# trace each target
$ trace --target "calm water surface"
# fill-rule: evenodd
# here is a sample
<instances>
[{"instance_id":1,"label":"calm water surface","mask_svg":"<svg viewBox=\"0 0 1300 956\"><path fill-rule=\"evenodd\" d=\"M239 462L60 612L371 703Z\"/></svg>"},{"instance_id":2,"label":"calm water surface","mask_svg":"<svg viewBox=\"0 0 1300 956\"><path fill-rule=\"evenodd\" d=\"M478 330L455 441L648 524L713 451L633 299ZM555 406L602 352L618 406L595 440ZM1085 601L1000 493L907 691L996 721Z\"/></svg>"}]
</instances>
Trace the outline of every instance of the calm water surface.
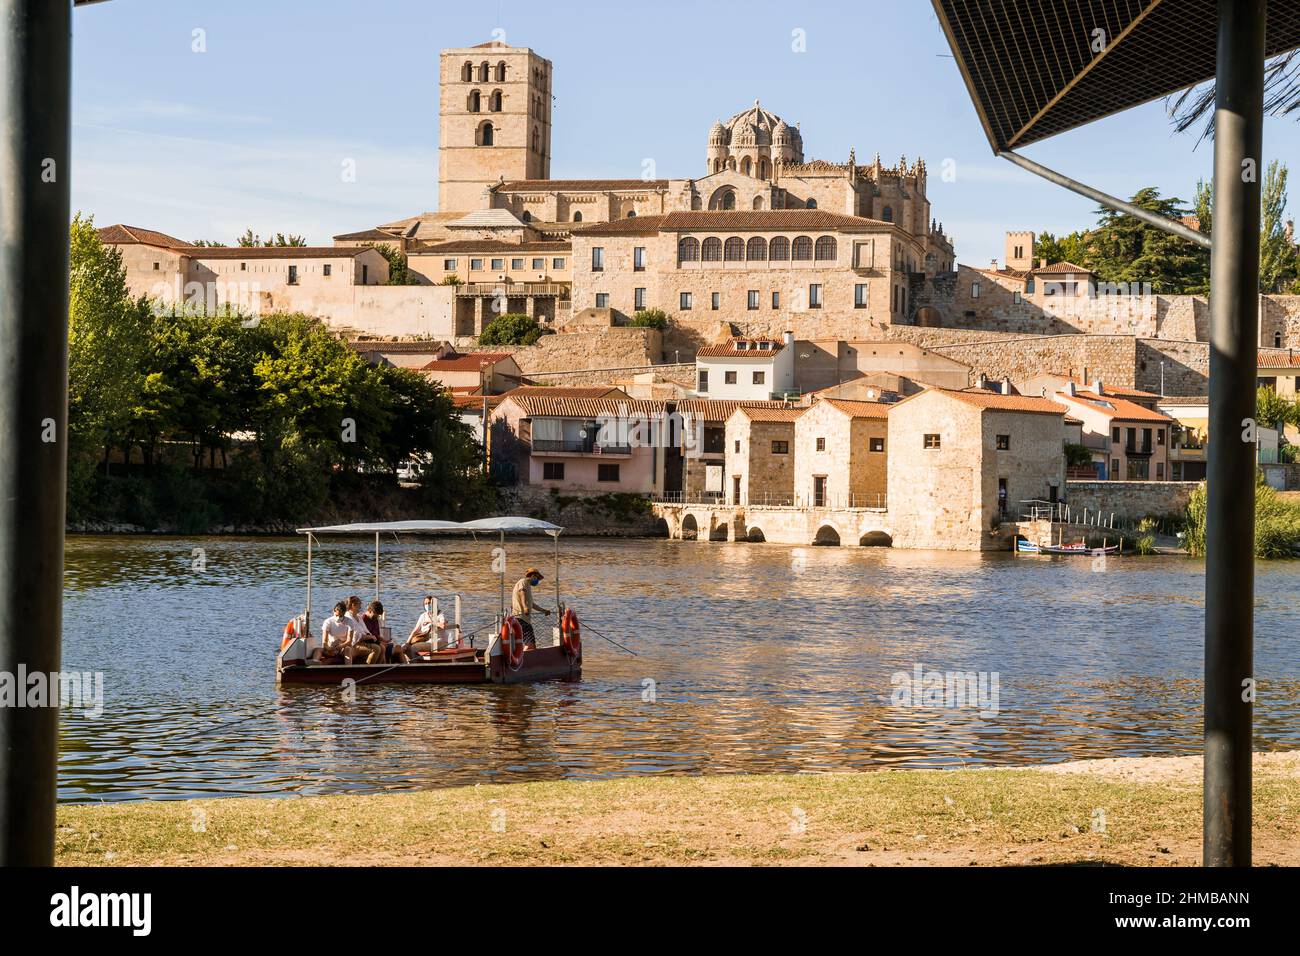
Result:
<instances>
[{"instance_id":1,"label":"calm water surface","mask_svg":"<svg viewBox=\"0 0 1300 956\"><path fill-rule=\"evenodd\" d=\"M65 802L402 790L535 779L779 771L831 772L887 766L1009 765L1090 757L1198 752L1200 744L1203 564L1184 558L1112 559L1100 574L1084 559L693 542L568 540L561 551L563 592L584 620L638 653L633 658L587 632L582 681L508 687L360 686L354 703L321 688L276 688L272 664L284 623L305 600L305 548L293 539L73 537L68 540L63 668L104 672L105 710L96 718L65 711L61 735L60 794ZM1258 564L1256 744L1261 749L1300 748L1300 562ZM410 630L424 593L463 593L467 627L489 623L499 603L490 542L414 540L385 545L381 593L396 633ZM920 663L932 669L999 673L999 713L891 707L891 675ZM339 596L373 596L373 543L334 541L317 550L314 599L317 622ZM540 603L552 606L550 544L527 539L510 542L511 582L532 562L548 572Z\"/></svg>"}]
</instances>

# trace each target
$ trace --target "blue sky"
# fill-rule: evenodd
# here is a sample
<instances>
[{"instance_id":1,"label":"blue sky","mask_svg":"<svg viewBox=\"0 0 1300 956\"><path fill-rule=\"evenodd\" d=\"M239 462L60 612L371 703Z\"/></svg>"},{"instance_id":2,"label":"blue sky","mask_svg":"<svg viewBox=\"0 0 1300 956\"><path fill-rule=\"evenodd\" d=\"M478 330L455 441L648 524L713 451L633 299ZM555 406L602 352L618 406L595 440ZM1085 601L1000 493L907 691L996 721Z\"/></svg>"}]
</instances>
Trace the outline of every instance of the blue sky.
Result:
<instances>
[{"instance_id":1,"label":"blue sky","mask_svg":"<svg viewBox=\"0 0 1300 956\"><path fill-rule=\"evenodd\" d=\"M763 0L621 2L493 0L454 3L405 0L115 0L75 12L72 204L105 225L118 222L159 229L180 238L231 241L243 231L301 233L313 244L328 244L332 235L437 208L437 59L439 50L487 41L498 27L511 45L530 46L555 63L552 177L639 177L648 158L660 177L701 177L709 125L761 100L765 107L802 127L807 157L843 161L854 147L860 160L923 156L930 170L929 195L934 213L956 240L959 260L979 266L1002 256L1002 233L1010 228L1063 232L1092 223L1092 203L993 158L929 3L922 0L818 0L801 5ZM1159 102L1026 149L1028 156L1122 197L1148 184L1189 201L1197 178L1210 176L1212 146L1173 132ZM1271 118L1265 126L1265 159L1300 155L1300 125ZM946 158L955 161L956 181L942 182L939 173ZM806 36L806 53L791 49L796 29ZM356 181L344 182L344 161L355 161ZM194 52L196 29L207 51Z\"/></svg>"}]
</instances>

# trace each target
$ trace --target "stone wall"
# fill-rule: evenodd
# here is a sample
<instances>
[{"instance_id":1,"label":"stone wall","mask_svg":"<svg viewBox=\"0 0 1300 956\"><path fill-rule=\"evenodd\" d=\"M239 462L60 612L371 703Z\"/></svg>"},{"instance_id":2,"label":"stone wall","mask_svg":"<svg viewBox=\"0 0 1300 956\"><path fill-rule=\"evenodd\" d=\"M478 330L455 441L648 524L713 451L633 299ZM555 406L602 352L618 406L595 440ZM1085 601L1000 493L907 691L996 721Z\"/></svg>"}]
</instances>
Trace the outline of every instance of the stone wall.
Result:
<instances>
[{"instance_id":1,"label":"stone wall","mask_svg":"<svg viewBox=\"0 0 1300 956\"><path fill-rule=\"evenodd\" d=\"M1113 513L1117 519L1139 520L1146 516L1161 517L1184 513L1197 482L1070 481L1066 481L1066 499L1073 514L1082 514L1086 508L1091 514L1100 511L1105 517Z\"/></svg>"},{"instance_id":2,"label":"stone wall","mask_svg":"<svg viewBox=\"0 0 1300 956\"><path fill-rule=\"evenodd\" d=\"M660 361L663 349L661 333L656 329L619 327L579 333L561 333L541 337L535 345L515 352L513 357L525 375L559 372L622 370L636 368L643 369Z\"/></svg>"}]
</instances>

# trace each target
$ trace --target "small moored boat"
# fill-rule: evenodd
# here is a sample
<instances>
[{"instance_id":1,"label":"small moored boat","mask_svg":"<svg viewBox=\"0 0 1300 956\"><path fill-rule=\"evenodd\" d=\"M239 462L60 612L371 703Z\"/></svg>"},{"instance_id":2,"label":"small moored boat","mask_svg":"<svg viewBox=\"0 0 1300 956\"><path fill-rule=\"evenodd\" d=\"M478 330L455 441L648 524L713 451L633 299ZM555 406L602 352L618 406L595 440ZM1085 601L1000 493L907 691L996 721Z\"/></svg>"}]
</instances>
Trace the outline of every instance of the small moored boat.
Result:
<instances>
[{"instance_id":1,"label":"small moored boat","mask_svg":"<svg viewBox=\"0 0 1300 956\"><path fill-rule=\"evenodd\" d=\"M537 519L521 517L498 517L460 523L445 521L409 521L366 523L298 529L307 539L307 588L306 609L287 623L276 660L276 680L282 684L323 684L337 686L348 679L360 683L424 683L457 684L513 683L581 677L582 651L580 626L575 610L565 607L560 599L558 538L563 528ZM312 655L320 640L314 637L312 609L312 548L317 538L325 536L375 536L375 595L378 600L380 588L380 546L382 535L492 534L504 545L505 534L540 534L552 536L556 549L554 586L558 627L551 628L549 642L538 627L537 647L525 647L520 623L508 613L504 560L501 564L501 605L483 647L474 647L475 635L462 632L460 595L453 595L454 621L446 628L452 635L449 645L416 662L363 664L321 662ZM439 615L436 600L432 616Z\"/></svg>"},{"instance_id":2,"label":"small moored boat","mask_svg":"<svg viewBox=\"0 0 1300 956\"><path fill-rule=\"evenodd\" d=\"M1110 545L1099 547L1089 547L1084 541L1071 544L1050 545L1041 545L1022 537L1017 537L1015 551L1020 554L1031 554L1100 556L1118 554L1120 549L1118 545Z\"/></svg>"}]
</instances>

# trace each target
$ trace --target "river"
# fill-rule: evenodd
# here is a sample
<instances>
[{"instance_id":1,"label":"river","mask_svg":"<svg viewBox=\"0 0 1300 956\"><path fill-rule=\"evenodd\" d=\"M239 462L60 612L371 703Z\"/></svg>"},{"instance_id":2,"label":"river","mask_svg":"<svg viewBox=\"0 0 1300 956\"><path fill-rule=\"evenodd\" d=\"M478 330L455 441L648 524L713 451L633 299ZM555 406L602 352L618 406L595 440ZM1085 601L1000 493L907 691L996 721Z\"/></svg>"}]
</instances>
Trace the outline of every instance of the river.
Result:
<instances>
[{"instance_id":1,"label":"river","mask_svg":"<svg viewBox=\"0 0 1300 956\"><path fill-rule=\"evenodd\" d=\"M63 670L103 672L103 712L64 711L61 728L59 799L70 802L411 790L479 783L634 775L844 771L874 768L1013 765L1093 757L1188 753L1200 751L1203 563L1179 557L1088 559L654 540L562 539L562 595L590 625L636 652L628 654L586 631L582 680L510 687L359 686L352 702L336 690L276 687L273 660L285 622L305 600L305 547L299 539L72 536L67 543ZM1300 562L1267 562L1257 566L1257 748L1300 748ZM424 593L464 595L467 627L489 623L500 598L489 541L412 539L384 545L381 593L395 634L410 630ZM333 540L315 552L315 620L348 593L373 598L373 542ZM897 690L916 668L979 673L994 696L979 706L929 706L919 691L909 707ZM538 603L553 606L553 552L548 540L508 541L510 582L532 563L546 572Z\"/></svg>"}]
</instances>

